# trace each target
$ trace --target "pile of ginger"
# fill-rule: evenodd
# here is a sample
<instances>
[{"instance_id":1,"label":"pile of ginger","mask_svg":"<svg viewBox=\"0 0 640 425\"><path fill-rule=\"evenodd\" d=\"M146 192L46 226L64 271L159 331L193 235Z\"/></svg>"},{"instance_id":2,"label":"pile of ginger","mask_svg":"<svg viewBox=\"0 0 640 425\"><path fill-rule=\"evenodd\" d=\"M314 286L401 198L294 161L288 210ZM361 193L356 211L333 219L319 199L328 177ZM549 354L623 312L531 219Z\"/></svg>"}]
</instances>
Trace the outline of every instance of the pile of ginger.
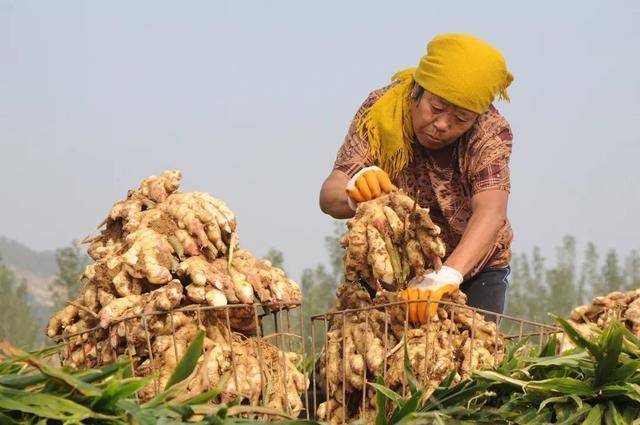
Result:
<instances>
[{"instance_id":1,"label":"pile of ginger","mask_svg":"<svg viewBox=\"0 0 640 425\"><path fill-rule=\"evenodd\" d=\"M336 305L333 312L328 315L328 329L325 351L321 356L317 385L324 388L327 398L318 408L317 415L319 419L332 423L341 423L364 417L365 423L373 422L376 414L376 390L366 382L375 382L378 376L383 377L385 385L400 394L408 394L406 376L404 370L404 352L405 342L412 371L419 382L427 388L426 398L453 370L457 372L453 382L458 382L470 376L473 370L490 367L500 362L505 340L497 331L495 322L485 320L484 316L466 307L466 296L461 291L447 296L444 300L454 304L440 305L435 316L423 325L412 325L406 321L406 309L395 292L381 290L372 298L369 291L358 283L348 283L338 288ZM363 309L345 313L338 312L351 309Z\"/></svg>"},{"instance_id":2,"label":"pile of ginger","mask_svg":"<svg viewBox=\"0 0 640 425\"><path fill-rule=\"evenodd\" d=\"M598 334L600 330L605 328L615 321L619 322L625 326L637 337L640 337L640 288L625 292L615 291L603 296L595 296L590 304L584 305L574 308L571 313L568 322L583 336L589 339L594 337ZM559 338L561 342L561 350L563 351L574 348L574 346L570 339L565 335L560 334Z\"/></svg>"},{"instance_id":3,"label":"pile of ginger","mask_svg":"<svg viewBox=\"0 0 640 425\"><path fill-rule=\"evenodd\" d=\"M347 222L348 231L341 241L342 246L346 249L344 260L344 269L346 280L352 282L364 280L376 291L384 289L391 290L403 289L410 279L441 267L446 248L440 236L441 230L430 218L429 209L420 207L414 200L399 190L395 190L389 194L384 195L371 201L360 203L354 217Z\"/></svg>"},{"instance_id":4,"label":"pile of ginger","mask_svg":"<svg viewBox=\"0 0 640 425\"><path fill-rule=\"evenodd\" d=\"M332 424L363 417L366 423L373 422L375 413L375 390L366 382L375 382L378 376L383 377L386 386L401 394L407 385L404 369L404 347L406 343L412 370L420 382L428 388L427 396L453 371L457 372L456 381L466 378L473 370L490 366L499 361L504 339L497 331L495 323L487 321L483 316L466 307L466 297L461 291L447 296L443 300L457 305L441 304L427 323L419 325L408 323L405 305L400 302L398 291L406 288L409 281L441 267L447 249L440 236L441 230L430 218L429 209L420 207L415 201L400 190L395 190L371 201L359 203L355 216L347 222L348 231L341 241L346 251L344 257L344 271L347 282L338 289L336 303L332 312L326 315L328 323L325 348L320 358L319 380L318 387L324 388L326 400L318 406L317 417Z\"/></svg>"},{"instance_id":5,"label":"pile of ginger","mask_svg":"<svg viewBox=\"0 0 640 425\"><path fill-rule=\"evenodd\" d=\"M306 378L297 370L298 356L294 353L286 353L255 336L260 321L257 312L268 313L300 305L302 297L298 284L287 277L284 271L238 247L236 217L223 201L202 192L178 192L182 174L177 170L170 170L145 179L137 190L130 190L125 199L113 205L95 237L85 239L90 257L94 260L81 275L83 285L78 295L50 318L45 330L46 336L65 343L63 361L72 366L96 366L131 357L135 376L145 376L157 370L160 376L138 394L142 400L149 399L161 390L200 328L206 331L205 351L197 370L183 385L190 394L223 385L221 397L228 401L239 395L251 401L261 400L267 406L277 408L289 407L293 413L302 409L301 394L307 385ZM264 359L271 361L263 371L259 366L257 348L260 344ZM287 379L270 379L266 374L281 376ZM267 393L264 385L265 381L272 382ZM249 306L260 303L261 311ZM248 306L224 309L235 304ZM230 360L235 359L235 368Z\"/></svg>"}]
</instances>

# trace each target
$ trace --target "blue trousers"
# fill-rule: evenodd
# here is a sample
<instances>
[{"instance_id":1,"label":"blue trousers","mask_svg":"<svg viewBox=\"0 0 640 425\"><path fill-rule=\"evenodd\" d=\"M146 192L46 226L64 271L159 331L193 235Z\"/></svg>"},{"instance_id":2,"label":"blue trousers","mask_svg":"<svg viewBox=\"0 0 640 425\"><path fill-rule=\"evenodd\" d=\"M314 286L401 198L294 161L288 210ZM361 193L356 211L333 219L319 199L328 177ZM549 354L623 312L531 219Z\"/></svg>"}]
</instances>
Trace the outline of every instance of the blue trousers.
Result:
<instances>
[{"instance_id":1,"label":"blue trousers","mask_svg":"<svg viewBox=\"0 0 640 425\"><path fill-rule=\"evenodd\" d=\"M502 314L506 306L508 289L509 285L507 280L511 270L509 266L504 268L489 268L485 269L472 278L462 283L460 288L467 296L467 304L472 307ZM489 320L496 321L496 317L485 313L485 317Z\"/></svg>"}]
</instances>

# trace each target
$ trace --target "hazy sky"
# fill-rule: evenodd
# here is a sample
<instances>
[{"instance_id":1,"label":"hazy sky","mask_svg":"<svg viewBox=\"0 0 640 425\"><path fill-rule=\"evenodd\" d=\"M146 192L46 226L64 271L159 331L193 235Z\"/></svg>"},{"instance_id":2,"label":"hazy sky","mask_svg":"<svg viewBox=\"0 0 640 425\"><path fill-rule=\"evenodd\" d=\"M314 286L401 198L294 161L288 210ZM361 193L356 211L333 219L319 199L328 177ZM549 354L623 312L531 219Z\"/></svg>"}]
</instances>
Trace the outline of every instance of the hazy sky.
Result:
<instances>
[{"instance_id":1,"label":"hazy sky","mask_svg":"<svg viewBox=\"0 0 640 425\"><path fill-rule=\"evenodd\" d=\"M640 247L640 167L640 53L640 2L592 1L417 2L327 1L172 1L0 1L0 233L39 249L58 247L84 235L103 218L111 204L147 176L175 166L184 172L183 190L204 190L226 201L238 216L241 244L262 256L271 246L284 250L287 267L297 279L302 269L325 260L324 236L331 231L331 219L320 212L317 201L320 185L328 173L355 110L370 91L385 84L394 72L417 63L431 37L442 32L468 32L487 40L502 50L515 77L510 93L513 103L497 105L511 122L514 134L510 215L516 234L516 251L539 245L549 255L565 233L625 252Z\"/></svg>"}]
</instances>

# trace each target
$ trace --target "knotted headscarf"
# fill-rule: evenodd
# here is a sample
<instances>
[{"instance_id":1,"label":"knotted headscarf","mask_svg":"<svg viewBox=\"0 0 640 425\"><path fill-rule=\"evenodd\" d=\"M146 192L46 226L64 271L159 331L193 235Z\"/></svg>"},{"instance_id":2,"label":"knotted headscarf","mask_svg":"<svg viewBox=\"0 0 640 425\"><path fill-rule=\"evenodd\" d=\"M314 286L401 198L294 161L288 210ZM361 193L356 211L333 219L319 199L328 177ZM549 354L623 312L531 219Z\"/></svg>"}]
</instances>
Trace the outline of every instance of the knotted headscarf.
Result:
<instances>
[{"instance_id":1,"label":"knotted headscarf","mask_svg":"<svg viewBox=\"0 0 640 425\"><path fill-rule=\"evenodd\" d=\"M458 106L480 114L486 111L497 96L501 99L508 101L507 88L513 80L513 75L507 70L505 61L502 55L496 48L473 36L462 34L443 34L435 37L427 46L427 53L421 58L417 68L409 68L394 75L391 79L397 83L389 89L364 112L357 124L359 135L369 142L372 155L377 159L378 163L393 179L412 160L412 150L411 141L414 137L410 111L411 92L414 81L430 92Z\"/></svg>"}]
</instances>

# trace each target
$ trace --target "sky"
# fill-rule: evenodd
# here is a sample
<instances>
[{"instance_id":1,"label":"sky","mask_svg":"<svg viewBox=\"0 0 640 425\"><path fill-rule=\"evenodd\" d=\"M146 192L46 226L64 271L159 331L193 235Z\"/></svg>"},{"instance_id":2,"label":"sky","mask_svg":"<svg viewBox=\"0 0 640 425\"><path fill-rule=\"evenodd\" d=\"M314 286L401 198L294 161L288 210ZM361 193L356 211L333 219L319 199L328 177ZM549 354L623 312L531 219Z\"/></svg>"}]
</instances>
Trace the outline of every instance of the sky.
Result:
<instances>
[{"instance_id":1,"label":"sky","mask_svg":"<svg viewBox=\"0 0 640 425\"><path fill-rule=\"evenodd\" d=\"M515 78L510 90L511 103L496 105L512 124L514 139L509 215L515 231L514 250L522 252L539 245L549 257L564 234L573 234L579 242L594 241L602 250L614 248L623 253L640 247L640 166L640 137L637 128L640 121L640 2L634 1L482 1L431 2L328 1L56 1L0 0L0 182L0 234L39 249L54 249L86 235L102 220L111 205L147 176L173 167L183 170L183 190L205 191L227 202L238 216L241 245L262 256L272 247L284 251L286 269L297 279L304 268L328 261L323 238L332 231L332 220L318 209L318 194L356 109L372 90L384 86L395 71L416 65L430 38L441 32L466 32L487 40L502 51Z\"/></svg>"}]
</instances>

